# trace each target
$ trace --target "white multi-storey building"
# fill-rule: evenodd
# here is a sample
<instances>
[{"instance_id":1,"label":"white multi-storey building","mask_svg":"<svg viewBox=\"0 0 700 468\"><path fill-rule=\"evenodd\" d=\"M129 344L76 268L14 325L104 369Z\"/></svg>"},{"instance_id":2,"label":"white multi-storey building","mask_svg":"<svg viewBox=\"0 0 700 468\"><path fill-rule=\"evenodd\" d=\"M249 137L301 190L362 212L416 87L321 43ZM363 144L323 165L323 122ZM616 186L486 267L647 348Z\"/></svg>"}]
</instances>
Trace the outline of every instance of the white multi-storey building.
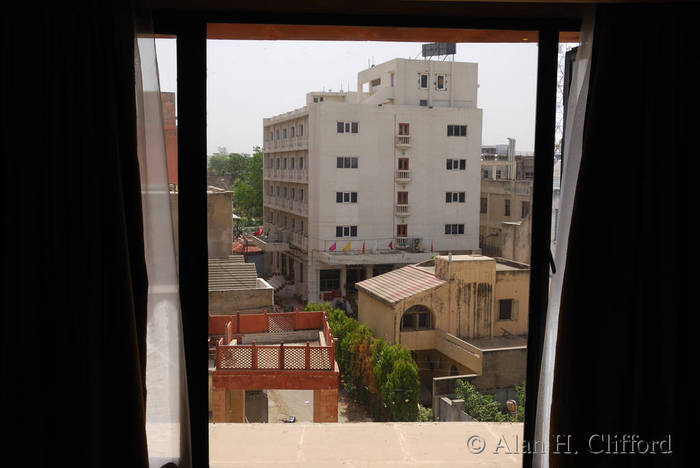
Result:
<instances>
[{"instance_id":1,"label":"white multi-storey building","mask_svg":"<svg viewBox=\"0 0 700 468\"><path fill-rule=\"evenodd\" d=\"M310 92L305 107L264 120L264 230L268 236L264 244L266 252L266 272L278 270L294 282L298 294L307 300L327 300L352 294L356 282L403 265L423 261L440 252L464 253L477 250L479 237L480 169L482 112L477 106L477 63L395 59L358 73L358 92Z\"/></svg>"}]
</instances>

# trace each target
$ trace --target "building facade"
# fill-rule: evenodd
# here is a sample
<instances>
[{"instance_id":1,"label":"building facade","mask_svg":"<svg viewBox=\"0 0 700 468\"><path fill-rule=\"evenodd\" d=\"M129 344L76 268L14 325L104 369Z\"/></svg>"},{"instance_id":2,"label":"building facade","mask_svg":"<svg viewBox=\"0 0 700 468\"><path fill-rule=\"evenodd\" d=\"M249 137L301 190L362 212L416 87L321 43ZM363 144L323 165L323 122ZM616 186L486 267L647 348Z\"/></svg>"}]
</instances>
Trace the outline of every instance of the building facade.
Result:
<instances>
[{"instance_id":1,"label":"building facade","mask_svg":"<svg viewBox=\"0 0 700 468\"><path fill-rule=\"evenodd\" d=\"M481 165L481 185L479 241L483 254L502 257L529 264L530 260L532 194L534 175L534 156L530 154L516 154L514 139L508 138L508 144L498 145L482 146Z\"/></svg>"},{"instance_id":2,"label":"building facade","mask_svg":"<svg viewBox=\"0 0 700 468\"><path fill-rule=\"evenodd\" d=\"M437 256L430 261L404 267L359 283L359 321L369 327L373 335L411 350L418 364L424 401L431 392L433 378L451 375L469 375L479 389L495 390L502 389L521 383L525 379L528 320L529 268L526 264L478 255Z\"/></svg>"},{"instance_id":3,"label":"building facade","mask_svg":"<svg viewBox=\"0 0 700 468\"><path fill-rule=\"evenodd\" d=\"M266 271L282 272L295 285L297 293L305 300L329 300L354 295L356 282L390 270L397 266L425 261L438 252L471 252L479 248L479 193L482 111L476 107L477 85L477 63L395 59L358 73L357 92L313 92L308 94L305 107L264 120L264 230L267 237L259 241L266 251Z\"/></svg>"}]
</instances>

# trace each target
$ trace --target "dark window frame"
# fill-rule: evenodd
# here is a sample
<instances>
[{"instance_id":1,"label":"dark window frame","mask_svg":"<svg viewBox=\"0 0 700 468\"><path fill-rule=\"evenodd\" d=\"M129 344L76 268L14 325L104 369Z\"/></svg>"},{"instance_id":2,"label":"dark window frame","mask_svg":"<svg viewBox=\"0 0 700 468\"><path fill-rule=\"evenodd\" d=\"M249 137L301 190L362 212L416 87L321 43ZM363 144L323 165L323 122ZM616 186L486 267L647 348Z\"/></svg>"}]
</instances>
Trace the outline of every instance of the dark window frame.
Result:
<instances>
[{"instance_id":1,"label":"dark window frame","mask_svg":"<svg viewBox=\"0 0 700 468\"><path fill-rule=\"evenodd\" d=\"M178 10L153 9L154 33L176 37L177 44L178 158L180 195L178 199L178 214L181 221L179 257L181 268L179 279L189 403L190 430L193 435L190 450L193 466L209 466L207 383L207 368L199 363L208 361L208 349L201 344L208 333L208 322L199 312L208 304L206 240L206 160L202 158L186 158L191 154L206 154L206 55L207 23L289 24L367 26L390 23L394 27L415 27L523 30L537 31L538 37L535 143L537 175L534 182L531 210L533 219L531 253L527 371L527 401L524 432L524 440L533 440L539 375L548 297L548 283L550 270L551 184L553 169L558 40L560 31L579 31L582 15L574 9L556 9L560 13L551 15L535 5L524 7L540 14L516 15L510 11L492 10L490 15L469 13L471 5L455 5L452 16L423 14L418 25L414 17L398 11L360 15L332 13L330 8L324 12L298 11L289 12L251 10L242 15L234 9L199 11L195 14L184 14ZM523 453L523 467L532 467L532 453Z\"/></svg>"}]
</instances>

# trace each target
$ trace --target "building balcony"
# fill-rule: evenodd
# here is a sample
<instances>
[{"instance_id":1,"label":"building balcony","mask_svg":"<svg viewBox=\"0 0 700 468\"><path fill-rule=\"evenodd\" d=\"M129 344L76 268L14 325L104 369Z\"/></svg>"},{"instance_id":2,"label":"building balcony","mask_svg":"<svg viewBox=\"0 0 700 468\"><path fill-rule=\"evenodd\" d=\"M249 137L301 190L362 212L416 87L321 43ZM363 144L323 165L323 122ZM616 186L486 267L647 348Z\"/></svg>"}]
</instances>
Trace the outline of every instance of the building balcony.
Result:
<instances>
[{"instance_id":1,"label":"building balcony","mask_svg":"<svg viewBox=\"0 0 700 468\"><path fill-rule=\"evenodd\" d=\"M409 170L397 170L395 173L395 181L400 184L407 184L411 179L411 171Z\"/></svg>"},{"instance_id":2,"label":"building balcony","mask_svg":"<svg viewBox=\"0 0 700 468\"><path fill-rule=\"evenodd\" d=\"M419 238L399 237L394 239L394 248L400 250L405 250L411 252L421 252L425 251L425 247L423 241L423 239Z\"/></svg>"},{"instance_id":3,"label":"building balcony","mask_svg":"<svg viewBox=\"0 0 700 468\"><path fill-rule=\"evenodd\" d=\"M409 216L410 212L409 205L405 204L396 204L395 207L395 215L398 217L405 217Z\"/></svg>"},{"instance_id":4,"label":"building balcony","mask_svg":"<svg viewBox=\"0 0 700 468\"><path fill-rule=\"evenodd\" d=\"M284 169L266 168L263 172L264 180L272 180L299 183L308 183L308 169Z\"/></svg>"},{"instance_id":5,"label":"building balcony","mask_svg":"<svg viewBox=\"0 0 700 468\"><path fill-rule=\"evenodd\" d=\"M308 250L308 236L304 234L295 232L296 233L292 233L291 244L303 250Z\"/></svg>"},{"instance_id":6,"label":"building balcony","mask_svg":"<svg viewBox=\"0 0 700 468\"><path fill-rule=\"evenodd\" d=\"M410 136L408 135L396 135L395 137L395 141L396 147L401 148L406 148L410 147L411 143Z\"/></svg>"},{"instance_id":7,"label":"building balcony","mask_svg":"<svg viewBox=\"0 0 700 468\"><path fill-rule=\"evenodd\" d=\"M265 152L274 152L291 151L308 148L308 137L304 136L305 137L297 137L285 138L277 140L266 142L263 147Z\"/></svg>"}]
</instances>

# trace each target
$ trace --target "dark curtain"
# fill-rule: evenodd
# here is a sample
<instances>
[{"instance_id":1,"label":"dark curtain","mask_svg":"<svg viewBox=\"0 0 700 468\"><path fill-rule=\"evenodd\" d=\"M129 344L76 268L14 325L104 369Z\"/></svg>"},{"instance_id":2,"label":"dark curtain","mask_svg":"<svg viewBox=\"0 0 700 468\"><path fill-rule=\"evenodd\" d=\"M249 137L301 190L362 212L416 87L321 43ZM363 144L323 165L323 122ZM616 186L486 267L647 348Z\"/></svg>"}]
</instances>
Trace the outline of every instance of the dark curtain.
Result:
<instances>
[{"instance_id":1,"label":"dark curtain","mask_svg":"<svg viewBox=\"0 0 700 468\"><path fill-rule=\"evenodd\" d=\"M3 458L21 460L28 466L114 466L129 467L148 466L145 427L145 345L147 288L136 139L133 14L127 2L59 3L60 9L27 11L5 10L0 21L2 82L0 86L3 163L3 248L2 373L0 417L5 428Z\"/></svg>"},{"instance_id":2,"label":"dark curtain","mask_svg":"<svg viewBox=\"0 0 700 468\"><path fill-rule=\"evenodd\" d=\"M694 245L688 235L696 209L690 208L689 187L696 176L689 163L698 156L699 68L696 7L686 5L616 6L598 5L581 166L575 198L560 313L554 380L550 444L555 451L558 434L562 452L568 439L577 455L550 455L551 466L681 466L683 454L687 454L690 432L681 423L694 419L693 390L688 380L697 367L688 354L692 310L682 306L688 285L685 274ZM667 440L670 434L672 447L656 445L656 452L671 449L673 453L652 455L594 454L590 451L651 452L651 441ZM649 445L627 443L623 446L623 439L645 440Z\"/></svg>"}]
</instances>

